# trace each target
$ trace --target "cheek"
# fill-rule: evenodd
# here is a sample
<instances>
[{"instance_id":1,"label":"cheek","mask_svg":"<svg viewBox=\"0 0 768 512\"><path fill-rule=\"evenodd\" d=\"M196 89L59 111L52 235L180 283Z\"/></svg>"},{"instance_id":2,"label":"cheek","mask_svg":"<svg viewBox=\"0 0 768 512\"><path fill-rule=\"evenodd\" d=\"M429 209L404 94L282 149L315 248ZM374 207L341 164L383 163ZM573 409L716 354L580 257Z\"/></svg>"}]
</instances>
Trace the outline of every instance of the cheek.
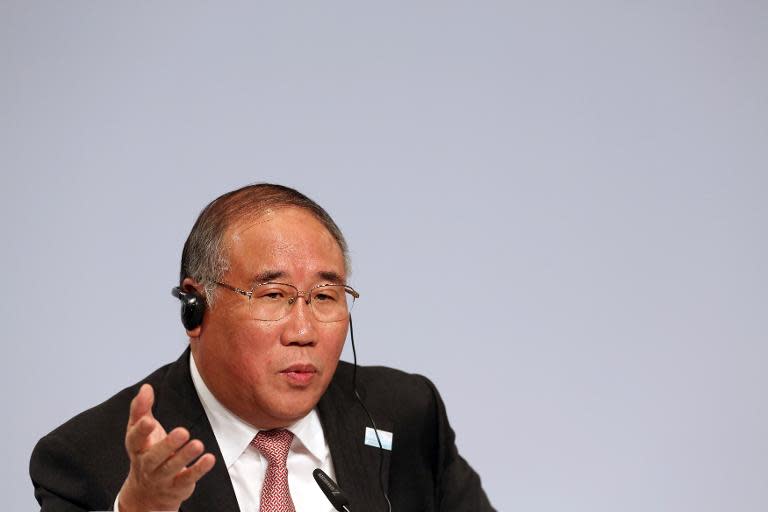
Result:
<instances>
[{"instance_id":1,"label":"cheek","mask_svg":"<svg viewBox=\"0 0 768 512\"><path fill-rule=\"evenodd\" d=\"M347 332L346 324L345 326L330 328L324 332L321 341L325 357L329 359L338 359L343 348Z\"/></svg>"},{"instance_id":2,"label":"cheek","mask_svg":"<svg viewBox=\"0 0 768 512\"><path fill-rule=\"evenodd\" d=\"M245 376L248 380L259 380L268 376L276 363L276 358L273 350L268 346L255 340L251 337L238 337L232 339L232 350L228 357L232 358L231 368L239 375Z\"/></svg>"}]
</instances>

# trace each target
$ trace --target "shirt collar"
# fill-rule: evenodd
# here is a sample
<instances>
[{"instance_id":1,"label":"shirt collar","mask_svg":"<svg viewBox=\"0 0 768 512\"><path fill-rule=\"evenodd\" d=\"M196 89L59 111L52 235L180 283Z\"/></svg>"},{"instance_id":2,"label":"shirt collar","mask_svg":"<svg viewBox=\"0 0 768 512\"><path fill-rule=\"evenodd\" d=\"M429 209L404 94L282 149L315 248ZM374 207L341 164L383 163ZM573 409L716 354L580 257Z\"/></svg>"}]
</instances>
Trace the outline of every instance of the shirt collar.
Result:
<instances>
[{"instance_id":1,"label":"shirt collar","mask_svg":"<svg viewBox=\"0 0 768 512\"><path fill-rule=\"evenodd\" d=\"M230 468L240 456L248 447L260 429L242 419L222 405L208 388L198 370L193 356L190 352L190 370L193 383L208 418L222 454L226 467ZM306 452L322 463L328 454L329 449L325 441L320 421L316 409L312 409L308 414L285 428L294 434L294 441L291 446L291 451Z\"/></svg>"}]
</instances>

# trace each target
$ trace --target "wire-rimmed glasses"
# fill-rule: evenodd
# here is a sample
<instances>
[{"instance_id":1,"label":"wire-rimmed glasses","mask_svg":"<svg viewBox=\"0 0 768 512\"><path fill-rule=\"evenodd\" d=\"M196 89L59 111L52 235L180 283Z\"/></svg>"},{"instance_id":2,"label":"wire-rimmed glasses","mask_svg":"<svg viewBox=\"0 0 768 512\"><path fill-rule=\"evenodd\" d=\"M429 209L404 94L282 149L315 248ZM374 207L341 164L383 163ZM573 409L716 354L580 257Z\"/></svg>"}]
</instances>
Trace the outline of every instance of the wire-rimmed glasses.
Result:
<instances>
[{"instance_id":1,"label":"wire-rimmed glasses","mask_svg":"<svg viewBox=\"0 0 768 512\"><path fill-rule=\"evenodd\" d=\"M249 298L249 305L254 319L266 321L276 321L285 317L289 314L294 303L301 297L309 307L316 319L322 322L334 322L348 319L355 301L359 297L359 293L349 286L340 284L320 284L304 292L291 284L275 282L267 282L258 284L250 290L244 290L222 282L217 281L216 284Z\"/></svg>"}]
</instances>

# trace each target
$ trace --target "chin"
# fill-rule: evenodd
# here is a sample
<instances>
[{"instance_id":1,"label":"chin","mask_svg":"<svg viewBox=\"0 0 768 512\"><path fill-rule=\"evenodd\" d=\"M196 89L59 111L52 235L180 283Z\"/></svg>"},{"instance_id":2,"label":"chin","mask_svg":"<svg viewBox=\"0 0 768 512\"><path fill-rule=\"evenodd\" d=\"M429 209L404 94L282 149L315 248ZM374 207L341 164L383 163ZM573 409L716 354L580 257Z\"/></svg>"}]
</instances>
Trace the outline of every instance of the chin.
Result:
<instances>
[{"instance_id":1,"label":"chin","mask_svg":"<svg viewBox=\"0 0 768 512\"><path fill-rule=\"evenodd\" d=\"M315 393L311 393L311 396L287 396L286 400L273 409L275 417L292 422L296 421L305 416L314 408L319 400Z\"/></svg>"}]
</instances>

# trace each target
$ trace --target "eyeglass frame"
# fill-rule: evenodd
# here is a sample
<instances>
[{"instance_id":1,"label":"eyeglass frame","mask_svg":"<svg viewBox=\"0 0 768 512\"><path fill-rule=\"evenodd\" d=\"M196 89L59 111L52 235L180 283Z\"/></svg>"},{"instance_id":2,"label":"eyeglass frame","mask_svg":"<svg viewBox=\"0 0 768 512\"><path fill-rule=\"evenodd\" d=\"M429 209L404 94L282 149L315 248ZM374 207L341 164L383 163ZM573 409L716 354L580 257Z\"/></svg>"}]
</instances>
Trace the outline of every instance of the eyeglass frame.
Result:
<instances>
[{"instance_id":1,"label":"eyeglass frame","mask_svg":"<svg viewBox=\"0 0 768 512\"><path fill-rule=\"evenodd\" d=\"M290 287L296 291L296 295L288 300L288 305L291 306L301 297L305 297L304 301L310 308L315 319L324 323L330 323L345 320L345 317L338 320L326 321L320 320L311 305L312 298L311 294L314 290L326 287L342 287L346 293L352 295L353 301L359 298L360 294L350 286L343 284L338 284L330 283L317 285L305 291L299 290L296 286L291 284L273 281L267 281L255 285L249 290L245 290L223 282L218 281L214 281L215 284L244 296L248 298L249 304L253 297L255 289L259 287L270 284ZM290 315L290 307L287 314L275 320L256 319L260 321L279 321ZM347 317L351 314L348 309Z\"/></svg>"}]
</instances>

